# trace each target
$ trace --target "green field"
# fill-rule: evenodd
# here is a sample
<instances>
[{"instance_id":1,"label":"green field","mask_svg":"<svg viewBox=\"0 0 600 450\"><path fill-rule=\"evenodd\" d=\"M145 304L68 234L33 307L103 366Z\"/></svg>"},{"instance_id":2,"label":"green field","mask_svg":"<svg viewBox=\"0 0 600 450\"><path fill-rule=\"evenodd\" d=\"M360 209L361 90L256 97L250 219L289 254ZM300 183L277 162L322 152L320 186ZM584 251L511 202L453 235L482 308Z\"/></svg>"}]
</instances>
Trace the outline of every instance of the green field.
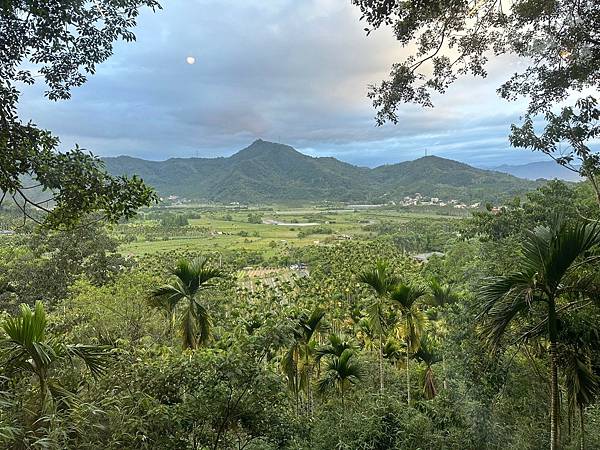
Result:
<instances>
[{"instance_id":1,"label":"green field","mask_svg":"<svg viewBox=\"0 0 600 450\"><path fill-rule=\"evenodd\" d=\"M245 209L239 210L222 207L206 208L208 207L194 207L149 210L137 221L119 227L114 231L122 236L129 236L121 246L121 251L130 255L143 255L169 251L184 250L196 252L216 252L236 250L258 251L268 258L285 248L309 245L325 245L338 241L352 239L363 239L375 236L374 232L368 229L370 225L383 223L400 224L419 219L439 221L463 217L468 213L443 210L438 213L434 211L401 211L392 209L376 208L365 210L325 210L314 207ZM148 218L161 213L193 215L197 217L189 219L187 226L170 228L166 231L160 227L160 219ZM249 223L248 214L260 215L260 223Z\"/></svg>"}]
</instances>

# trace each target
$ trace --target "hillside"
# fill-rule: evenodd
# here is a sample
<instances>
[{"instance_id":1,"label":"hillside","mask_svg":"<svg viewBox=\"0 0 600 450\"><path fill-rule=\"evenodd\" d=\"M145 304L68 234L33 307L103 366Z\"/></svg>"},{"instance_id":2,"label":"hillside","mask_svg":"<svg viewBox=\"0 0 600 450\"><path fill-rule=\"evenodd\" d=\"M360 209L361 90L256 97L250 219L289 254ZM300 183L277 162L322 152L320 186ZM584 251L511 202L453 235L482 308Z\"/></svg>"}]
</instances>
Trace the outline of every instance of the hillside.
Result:
<instances>
[{"instance_id":1,"label":"hillside","mask_svg":"<svg viewBox=\"0 0 600 450\"><path fill-rule=\"evenodd\" d=\"M248 147L227 158L177 158L158 162L127 157L105 158L106 169L114 175L137 174L157 189L160 195L176 195L196 200L223 202L323 201L375 202L397 199L418 192L426 196L457 199L463 201L492 201L534 189L537 183L498 172L478 169L459 162L432 156L397 164L381 166L374 169L359 167L328 157L316 158L305 155L286 145L257 140Z\"/></svg>"}]
</instances>

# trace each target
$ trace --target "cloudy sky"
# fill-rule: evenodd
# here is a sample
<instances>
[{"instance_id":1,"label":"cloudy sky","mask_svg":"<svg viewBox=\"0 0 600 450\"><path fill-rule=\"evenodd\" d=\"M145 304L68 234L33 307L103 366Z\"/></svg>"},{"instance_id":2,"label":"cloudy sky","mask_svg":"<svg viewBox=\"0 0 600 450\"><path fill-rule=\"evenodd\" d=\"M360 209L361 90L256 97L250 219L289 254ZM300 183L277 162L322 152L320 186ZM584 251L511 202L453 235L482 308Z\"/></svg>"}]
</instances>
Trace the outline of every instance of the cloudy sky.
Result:
<instances>
[{"instance_id":1,"label":"cloudy sky","mask_svg":"<svg viewBox=\"0 0 600 450\"><path fill-rule=\"evenodd\" d=\"M489 68L489 77L485 80L468 78L456 83L446 95L435 98L436 108L426 110L409 104L401 109L399 125L375 126L374 111L367 97L367 86L385 78L392 63L402 58L403 52L388 30L380 30L366 38L357 8L346 0L167 0L162 11L142 14L136 31L137 43L116 45L114 56L100 67L85 86L74 91L72 100L55 104L42 98L39 87L26 91L21 106L22 116L52 130L60 137L65 148L76 143L102 156L129 155L158 161L172 157L206 157L230 155L258 138L286 143L312 156L332 156L358 165L372 166L417 158L426 152L481 166L528 162L543 159L540 155L509 148L507 137L510 123L517 121L524 105L502 101L494 91L508 75L520 69L513 60L496 60ZM197 60L192 66L185 62L189 55Z\"/></svg>"}]
</instances>

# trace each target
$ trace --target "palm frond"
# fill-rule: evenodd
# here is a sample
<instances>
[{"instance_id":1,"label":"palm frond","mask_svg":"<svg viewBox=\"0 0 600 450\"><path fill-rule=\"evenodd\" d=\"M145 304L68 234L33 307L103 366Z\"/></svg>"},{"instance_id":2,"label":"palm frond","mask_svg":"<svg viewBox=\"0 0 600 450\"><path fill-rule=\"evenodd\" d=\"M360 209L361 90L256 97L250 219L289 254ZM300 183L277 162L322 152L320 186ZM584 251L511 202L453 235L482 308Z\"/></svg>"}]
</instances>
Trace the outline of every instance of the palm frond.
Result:
<instances>
[{"instance_id":1,"label":"palm frond","mask_svg":"<svg viewBox=\"0 0 600 450\"><path fill-rule=\"evenodd\" d=\"M184 298L186 297L187 293L182 287L184 287L176 283L175 285L167 284L159 287L152 291L148 299L149 305L156 308L163 309L169 312L173 311L178 303Z\"/></svg>"},{"instance_id":2,"label":"palm frond","mask_svg":"<svg viewBox=\"0 0 600 450\"><path fill-rule=\"evenodd\" d=\"M386 296L399 281L398 277L391 272L387 263L382 260L378 260L374 267L366 269L357 276L357 280L361 283L369 285L379 297Z\"/></svg>"},{"instance_id":3,"label":"palm frond","mask_svg":"<svg viewBox=\"0 0 600 450\"><path fill-rule=\"evenodd\" d=\"M213 280L217 278L223 278L224 274L220 269L214 268L207 268L206 266L203 270L198 273L199 285L205 287L210 286L209 281Z\"/></svg>"},{"instance_id":4,"label":"palm frond","mask_svg":"<svg viewBox=\"0 0 600 450\"><path fill-rule=\"evenodd\" d=\"M22 304L20 308L20 314L16 316L6 318L3 324L3 329L11 340L25 347L29 347L35 342L39 342L44 340L47 321L43 305L39 300L35 305L35 309L33 312L28 305Z\"/></svg>"},{"instance_id":5,"label":"palm frond","mask_svg":"<svg viewBox=\"0 0 600 450\"><path fill-rule=\"evenodd\" d=\"M355 349L355 346L345 335L331 334L329 337L329 344L325 346L319 347L316 351L316 357L317 361L326 356L333 356L340 357L345 350L350 349Z\"/></svg>"},{"instance_id":6,"label":"palm frond","mask_svg":"<svg viewBox=\"0 0 600 450\"><path fill-rule=\"evenodd\" d=\"M6 318L2 327L8 337L1 342L6 354L5 365L8 373L23 370L33 372L50 365L57 357L52 347L44 342L47 322L43 304L37 301L33 312L27 305L21 305L19 315Z\"/></svg>"},{"instance_id":7,"label":"palm frond","mask_svg":"<svg viewBox=\"0 0 600 450\"><path fill-rule=\"evenodd\" d=\"M76 344L74 345L68 345L64 347L66 355L71 359L74 357L81 359L93 376L98 377L106 372L110 359L109 348L105 346L89 345Z\"/></svg>"},{"instance_id":8,"label":"palm frond","mask_svg":"<svg viewBox=\"0 0 600 450\"><path fill-rule=\"evenodd\" d=\"M355 353L351 350L347 348L337 360L333 361L335 367L341 378L345 379L353 384L362 379L362 367L358 363L354 361L354 357Z\"/></svg>"},{"instance_id":9,"label":"palm frond","mask_svg":"<svg viewBox=\"0 0 600 450\"><path fill-rule=\"evenodd\" d=\"M186 290L191 296L195 295L201 287L206 287L210 280L223 277L223 273L220 269L208 267L209 259L200 257L192 260L183 259L179 261L171 272L179 280Z\"/></svg>"},{"instance_id":10,"label":"palm frond","mask_svg":"<svg viewBox=\"0 0 600 450\"><path fill-rule=\"evenodd\" d=\"M431 366L441 360L441 357L438 355L435 343L429 336L425 335L421 337L419 348L415 353L414 358L419 361L422 362L428 366Z\"/></svg>"},{"instance_id":11,"label":"palm frond","mask_svg":"<svg viewBox=\"0 0 600 450\"><path fill-rule=\"evenodd\" d=\"M431 366L427 366L424 376L423 385L423 392L425 399L430 400L434 398L437 394L437 389L435 383L435 379L433 370Z\"/></svg>"},{"instance_id":12,"label":"palm frond","mask_svg":"<svg viewBox=\"0 0 600 450\"><path fill-rule=\"evenodd\" d=\"M504 276L486 278L485 283L478 291L478 296L482 303L481 315L484 315L494 308L497 302L508 296L521 296L526 300L532 301L537 287L538 276L538 272L532 270L528 271L520 271Z\"/></svg>"},{"instance_id":13,"label":"palm frond","mask_svg":"<svg viewBox=\"0 0 600 450\"><path fill-rule=\"evenodd\" d=\"M334 372L327 371L322 378L318 380L317 385L317 390L320 394L324 394L334 389L335 389L338 378Z\"/></svg>"},{"instance_id":14,"label":"palm frond","mask_svg":"<svg viewBox=\"0 0 600 450\"><path fill-rule=\"evenodd\" d=\"M182 315L181 323L182 341L183 348L188 349L193 349L197 348L197 324L194 306L188 305L185 311Z\"/></svg>"},{"instance_id":15,"label":"palm frond","mask_svg":"<svg viewBox=\"0 0 600 450\"><path fill-rule=\"evenodd\" d=\"M362 368L359 363L354 361L354 352L348 349L343 352L341 356L333 358L328 362L324 371L324 376L318 381L317 386L319 392L324 393L335 388L342 391L344 385L349 384L357 384L362 378Z\"/></svg>"},{"instance_id":16,"label":"palm frond","mask_svg":"<svg viewBox=\"0 0 600 450\"><path fill-rule=\"evenodd\" d=\"M366 307L366 311L368 318L370 327L374 332L379 334L383 333L386 327L385 312L384 314L383 304L379 301L375 301Z\"/></svg>"},{"instance_id":17,"label":"palm frond","mask_svg":"<svg viewBox=\"0 0 600 450\"><path fill-rule=\"evenodd\" d=\"M492 349L498 346L506 330L514 319L520 314L528 310L530 305L526 297L517 292L500 299L490 308L483 318L480 333L485 341Z\"/></svg>"},{"instance_id":18,"label":"palm frond","mask_svg":"<svg viewBox=\"0 0 600 450\"><path fill-rule=\"evenodd\" d=\"M187 259L180 259L175 266L171 271L172 275L173 275L182 282L185 286L192 287L193 283L197 283L197 272L195 269L193 262Z\"/></svg>"},{"instance_id":19,"label":"palm frond","mask_svg":"<svg viewBox=\"0 0 600 450\"><path fill-rule=\"evenodd\" d=\"M298 392L300 387L298 381L298 363L299 365L298 346L296 345L290 348L285 354L281 362L282 370L286 377L289 389L293 392Z\"/></svg>"},{"instance_id":20,"label":"palm frond","mask_svg":"<svg viewBox=\"0 0 600 450\"><path fill-rule=\"evenodd\" d=\"M300 324L301 329L302 331L303 339L307 344L311 340L313 335L318 331L322 324L322 320L325 315L325 310L317 307L311 312L310 316L306 319L301 319Z\"/></svg>"},{"instance_id":21,"label":"palm frond","mask_svg":"<svg viewBox=\"0 0 600 450\"><path fill-rule=\"evenodd\" d=\"M426 295L427 291L424 287L405 284L397 284L390 293L390 300L395 304L400 307L401 312L410 310L418 300Z\"/></svg>"},{"instance_id":22,"label":"palm frond","mask_svg":"<svg viewBox=\"0 0 600 450\"><path fill-rule=\"evenodd\" d=\"M457 295L455 294L451 285L447 284L443 284L436 278L430 279L429 286L430 294L429 299L430 303L434 306L443 307L450 304L456 303L458 299Z\"/></svg>"},{"instance_id":23,"label":"palm frond","mask_svg":"<svg viewBox=\"0 0 600 450\"><path fill-rule=\"evenodd\" d=\"M403 347L401 343L395 339L388 339L382 349L383 357L389 360L398 360L402 358L403 354Z\"/></svg>"},{"instance_id":24,"label":"palm frond","mask_svg":"<svg viewBox=\"0 0 600 450\"><path fill-rule=\"evenodd\" d=\"M195 319L197 323L198 327L198 344L202 345L206 345L209 340L212 326L212 322L209 314L206 308L198 302L194 301L195 309Z\"/></svg>"},{"instance_id":25,"label":"palm frond","mask_svg":"<svg viewBox=\"0 0 600 450\"><path fill-rule=\"evenodd\" d=\"M600 244L600 228L595 224L590 224L577 222L573 224L562 224L560 228L555 231L555 235L550 250L550 257L546 265L546 277L549 284L556 290L563 277L577 259L583 256L594 247Z\"/></svg>"},{"instance_id":26,"label":"palm frond","mask_svg":"<svg viewBox=\"0 0 600 450\"><path fill-rule=\"evenodd\" d=\"M571 349L567 354L564 371L567 390L569 413L574 416L575 412L593 403L600 392L600 379L593 371L590 362L589 356L577 350Z\"/></svg>"}]
</instances>

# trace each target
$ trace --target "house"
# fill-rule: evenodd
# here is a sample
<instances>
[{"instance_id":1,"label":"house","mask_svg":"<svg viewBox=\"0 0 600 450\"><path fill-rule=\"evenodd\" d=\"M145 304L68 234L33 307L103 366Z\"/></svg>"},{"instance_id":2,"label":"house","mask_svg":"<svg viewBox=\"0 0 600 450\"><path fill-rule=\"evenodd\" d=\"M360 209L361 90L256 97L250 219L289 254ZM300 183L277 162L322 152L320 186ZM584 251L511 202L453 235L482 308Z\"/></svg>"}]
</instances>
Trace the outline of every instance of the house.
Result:
<instances>
[{"instance_id":1,"label":"house","mask_svg":"<svg viewBox=\"0 0 600 450\"><path fill-rule=\"evenodd\" d=\"M430 252L414 255L413 256L413 257L417 262L422 263L427 263L429 259L433 256L443 257L445 254L441 252L433 251L434 252Z\"/></svg>"}]
</instances>

